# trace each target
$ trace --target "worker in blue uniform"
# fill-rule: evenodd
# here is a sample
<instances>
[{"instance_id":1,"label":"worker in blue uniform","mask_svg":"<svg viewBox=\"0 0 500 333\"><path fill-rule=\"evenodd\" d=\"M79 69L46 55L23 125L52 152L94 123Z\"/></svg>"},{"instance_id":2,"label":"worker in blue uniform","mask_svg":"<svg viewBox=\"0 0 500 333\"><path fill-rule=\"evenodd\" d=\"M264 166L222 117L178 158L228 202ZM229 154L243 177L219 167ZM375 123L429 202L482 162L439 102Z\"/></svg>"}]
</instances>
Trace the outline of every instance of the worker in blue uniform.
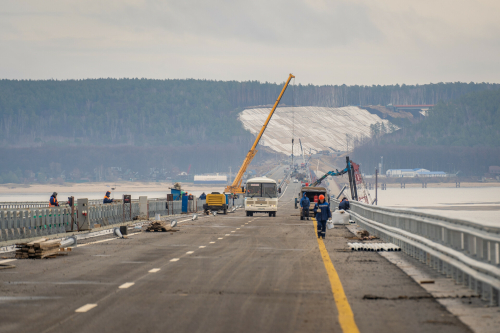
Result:
<instances>
[{"instance_id":1,"label":"worker in blue uniform","mask_svg":"<svg viewBox=\"0 0 500 333\"><path fill-rule=\"evenodd\" d=\"M314 209L315 216L317 221L317 226L318 238L322 238L325 239L326 229L326 221L332 217L329 203L325 201L325 199L324 195L320 195L319 198L319 202L316 203Z\"/></svg>"},{"instance_id":2,"label":"worker in blue uniform","mask_svg":"<svg viewBox=\"0 0 500 333\"><path fill-rule=\"evenodd\" d=\"M309 220L309 213L310 201L305 192L304 194L300 201L300 207L302 208L303 212L302 216L305 218L307 217L307 220Z\"/></svg>"},{"instance_id":3,"label":"worker in blue uniform","mask_svg":"<svg viewBox=\"0 0 500 333\"><path fill-rule=\"evenodd\" d=\"M50 198L49 205L49 207L55 207L59 206L59 204L57 198L57 193L55 192L54 191Z\"/></svg>"},{"instance_id":4,"label":"worker in blue uniform","mask_svg":"<svg viewBox=\"0 0 500 333\"><path fill-rule=\"evenodd\" d=\"M205 200L206 199L206 195L204 192L200 195L199 199L201 200Z\"/></svg>"},{"instance_id":5,"label":"worker in blue uniform","mask_svg":"<svg viewBox=\"0 0 500 333\"><path fill-rule=\"evenodd\" d=\"M345 196L339 204L339 210L343 210L346 211L350 209L350 205L349 201Z\"/></svg>"},{"instance_id":6,"label":"worker in blue uniform","mask_svg":"<svg viewBox=\"0 0 500 333\"><path fill-rule=\"evenodd\" d=\"M104 204L108 203L112 203L113 201L114 200L110 198L110 193L111 195L110 191L107 191L104 197L103 202Z\"/></svg>"}]
</instances>

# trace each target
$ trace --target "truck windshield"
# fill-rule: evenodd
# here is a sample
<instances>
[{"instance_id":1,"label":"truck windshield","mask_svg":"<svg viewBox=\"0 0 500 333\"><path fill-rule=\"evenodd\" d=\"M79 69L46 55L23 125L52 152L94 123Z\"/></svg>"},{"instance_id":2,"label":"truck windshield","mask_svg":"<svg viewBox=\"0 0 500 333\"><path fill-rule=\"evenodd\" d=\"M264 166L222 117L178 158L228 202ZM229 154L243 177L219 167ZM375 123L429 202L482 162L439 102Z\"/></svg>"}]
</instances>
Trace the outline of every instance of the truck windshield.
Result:
<instances>
[{"instance_id":1,"label":"truck windshield","mask_svg":"<svg viewBox=\"0 0 500 333\"><path fill-rule=\"evenodd\" d=\"M246 197L261 197L276 198L277 196L276 184L270 183L247 183Z\"/></svg>"}]
</instances>

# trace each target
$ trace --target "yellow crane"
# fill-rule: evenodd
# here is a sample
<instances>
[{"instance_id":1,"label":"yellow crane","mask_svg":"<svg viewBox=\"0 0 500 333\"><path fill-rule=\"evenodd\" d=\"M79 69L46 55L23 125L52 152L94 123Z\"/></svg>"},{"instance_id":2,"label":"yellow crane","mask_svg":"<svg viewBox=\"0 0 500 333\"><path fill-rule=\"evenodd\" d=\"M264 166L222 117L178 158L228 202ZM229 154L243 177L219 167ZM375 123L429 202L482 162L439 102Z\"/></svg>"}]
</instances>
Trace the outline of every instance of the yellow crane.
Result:
<instances>
[{"instance_id":1,"label":"yellow crane","mask_svg":"<svg viewBox=\"0 0 500 333\"><path fill-rule=\"evenodd\" d=\"M251 162L257 152L256 148L268 124L284 93L292 78L296 78L294 75L290 74L282 90L265 122L256 138L255 142L249 151L232 184L232 185L226 187L225 192L228 193L244 193L241 187L242 178L248 166Z\"/></svg>"}]
</instances>

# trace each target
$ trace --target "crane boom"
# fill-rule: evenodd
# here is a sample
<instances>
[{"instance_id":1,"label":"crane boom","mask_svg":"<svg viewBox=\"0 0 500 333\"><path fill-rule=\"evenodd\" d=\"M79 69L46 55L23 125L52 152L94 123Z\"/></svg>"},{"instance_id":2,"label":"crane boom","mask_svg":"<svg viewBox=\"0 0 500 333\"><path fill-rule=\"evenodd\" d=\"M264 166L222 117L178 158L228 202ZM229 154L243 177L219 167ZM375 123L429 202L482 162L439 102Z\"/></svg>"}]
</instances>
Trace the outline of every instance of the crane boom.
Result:
<instances>
[{"instance_id":1,"label":"crane boom","mask_svg":"<svg viewBox=\"0 0 500 333\"><path fill-rule=\"evenodd\" d=\"M304 166L306 165L305 156L304 158L304 153L300 138L299 137L299 141L302 154Z\"/></svg>"},{"instance_id":2,"label":"crane boom","mask_svg":"<svg viewBox=\"0 0 500 333\"><path fill-rule=\"evenodd\" d=\"M232 185L226 187L225 192L236 193L243 193L241 186L242 178L248 166L251 162L257 152L256 147L257 146L275 111L291 79L296 77L294 75L290 74L283 88L266 120L259 133L257 136L255 141L248 153L241 166L238 173L233 181Z\"/></svg>"},{"instance_id":3,"label":"crane boom","mask_svg":"<svg viewBox=\"0 0 500 333\"><path fill-rule=\"evenodd\" d=\"M340 171L338 169L335 171L330 171L326 173L320 178L318 179L312 184L310 186L314 187L320 184L323 180L329 176L340 176L344 174L349 172L351 168L351 164L349 160L348 159L346 168Z\"/></svg>"}]
</instances>

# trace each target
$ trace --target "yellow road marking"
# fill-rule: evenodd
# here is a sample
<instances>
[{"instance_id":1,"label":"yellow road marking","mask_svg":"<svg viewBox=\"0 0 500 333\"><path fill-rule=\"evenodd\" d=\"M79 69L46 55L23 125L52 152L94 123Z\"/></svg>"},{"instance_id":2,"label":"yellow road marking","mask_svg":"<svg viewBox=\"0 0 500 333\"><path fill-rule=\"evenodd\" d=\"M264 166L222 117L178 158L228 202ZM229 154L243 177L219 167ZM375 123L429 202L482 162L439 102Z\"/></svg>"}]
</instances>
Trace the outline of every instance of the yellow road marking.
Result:
<instances>
[{"instance_id":1,"label":"yellow road marking","mask_svg":"<svg viewBox=\"0 0 500 333\"><path fill-rule=\"evenodd\" d=\"M340 279L327 251L323 239L317 238L319 249L329 278L334 299L337 307L339 323L344 333L359 333L359 330L355 322L353 313L346 296L342 285ZM317 237L317 228L316 219L312 218L315 233L315 237Z\"/></svg>"}]
</instances>

